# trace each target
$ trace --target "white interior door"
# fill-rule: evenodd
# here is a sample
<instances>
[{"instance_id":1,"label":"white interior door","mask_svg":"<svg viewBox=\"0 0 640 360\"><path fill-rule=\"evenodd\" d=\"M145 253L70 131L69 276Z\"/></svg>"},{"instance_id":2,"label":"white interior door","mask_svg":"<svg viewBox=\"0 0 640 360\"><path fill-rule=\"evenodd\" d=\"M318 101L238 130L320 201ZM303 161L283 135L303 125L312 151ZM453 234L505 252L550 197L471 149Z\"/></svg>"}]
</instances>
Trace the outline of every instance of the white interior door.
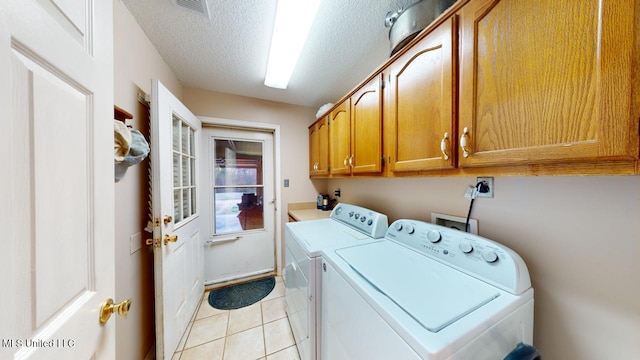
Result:
<instances>
[{"instance_id":1,"label":"white interior door","mask_svg":"<svg viewBox=\"0 0 640 360\"><path fill-rule=\"evenodd\" d=\"M199 235L200 225L197 176L198 153L201 122L157 80L153 80L152 87L151 116L152 146L151 156L153 187L154 247L155 304L156 320L156 356L158 360L171 359L204 291L203 278L202 242Z\"/></svg>"},{"instance_id":2,"label":"white interior door","mask_svg":"<svg viewBox=\"0 0 640 360\"><path fill-rule=\"evenodd\" d=\"M0 299L0 359L113 359L115 355L115 322L100 323L98 314L102 303L114 294L114 205L112 1L2 0L0 4L0 87L2 175L0 179L0 220L4 233L0 260L1 286L4 294Z\"/></svg>"},{"instance_id":3,"label":"white interior door","mask_svg":"<svg viewBox=\"0 0 640 360\"><path fill-rule=\"evenodd\" d=\"M204 160L208 173L206 178L209 184L207 211L209 224L204 253L205 283L212 284L267 273L275 272L275 231L274 156L273 133L266 131L216 128L206 128L204 138L207 143L207 156Z\"/></svg>"}]
</instances>

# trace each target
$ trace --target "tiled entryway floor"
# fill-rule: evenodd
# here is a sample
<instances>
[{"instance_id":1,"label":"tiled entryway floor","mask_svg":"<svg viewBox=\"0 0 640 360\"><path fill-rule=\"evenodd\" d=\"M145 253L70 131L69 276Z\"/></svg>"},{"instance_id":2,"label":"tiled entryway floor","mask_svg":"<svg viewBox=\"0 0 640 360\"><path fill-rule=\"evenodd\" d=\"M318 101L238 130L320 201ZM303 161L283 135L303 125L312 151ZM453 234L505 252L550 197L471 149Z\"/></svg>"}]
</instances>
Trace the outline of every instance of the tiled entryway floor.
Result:
<instances>
[{"instance_id":1,"label":"tiled entryway floor","mask_svg":"<svg viewBox=\"0 0 640 360\"><path fill-rule=\"evenodd\" d=\"M193 321L189 325L172 360L201 360L205 359L222 360L299 360L299 356L285 311L284 302L284 284L281 277L277 277L275 289L260 302L238 310L219 310L212 307L208 304L209 291L205 293Z\"/></svg>"}]
</instances>

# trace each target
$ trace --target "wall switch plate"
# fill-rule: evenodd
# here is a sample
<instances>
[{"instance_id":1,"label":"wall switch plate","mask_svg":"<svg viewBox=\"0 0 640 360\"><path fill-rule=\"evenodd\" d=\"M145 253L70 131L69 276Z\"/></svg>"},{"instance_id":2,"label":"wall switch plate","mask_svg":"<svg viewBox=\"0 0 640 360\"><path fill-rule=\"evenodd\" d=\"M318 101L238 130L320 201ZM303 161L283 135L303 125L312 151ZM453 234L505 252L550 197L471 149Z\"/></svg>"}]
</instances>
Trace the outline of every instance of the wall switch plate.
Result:
<instances>
[{"instance_id":1,"label":"wall switch plate","mask_svg":"<svg viewBox=\"0 0 640 360\"><path fill-rule=\"evenodd\" d=\"M130 236L130 255L131 255L140 250L142 246L142 234L139 232Z\"/></svg>"},{"instance_id":2,"label":"wall switch plate","mask_svg":"<svg viewBox=\"0 0 640 360\"><path fill-rule=\"evenodd\" d=\"M289 179L284 179L284 187L289 187Z\"/></svg>"},{"instance_id":3,"label":"wall switch plate","mask_svg":"<svg viewBox=\"0 0 640 360\"><path fill-rule=\"evenodd\" d=\"M477 177L476 183L476 187L478 190L476 196L479 198L494 198L494 177ZM479 186L478 184L483 184Z\"/></svg>"},{"instance_id":4,"label":"wall switch plate","mask_svg":"<svg viewBox=\"0 0 640 360\"><path fill-rule=\"evenodd\" d=\"M456 216L437 213L431 213L431 223L438 225L448 227L465 232L466 218L464 217L460 217ZM478 235L478 221L475 219L469 219L469 233Z\"/></svg>"}]
</instances>

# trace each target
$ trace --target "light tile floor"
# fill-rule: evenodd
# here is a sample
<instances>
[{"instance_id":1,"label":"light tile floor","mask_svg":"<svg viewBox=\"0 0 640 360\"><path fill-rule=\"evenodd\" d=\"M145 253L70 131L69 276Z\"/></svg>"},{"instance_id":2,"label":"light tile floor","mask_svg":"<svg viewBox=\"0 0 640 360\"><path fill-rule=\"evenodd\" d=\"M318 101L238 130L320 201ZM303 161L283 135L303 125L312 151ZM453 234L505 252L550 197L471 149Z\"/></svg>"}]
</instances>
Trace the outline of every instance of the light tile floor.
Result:
<instances>
[{"instance_id":1,"label":"light tile floor","mask_svg":"<svg viewBox=\"0 0 640 360\"><path fill-rule=\"evenodd\" d=\"M284 284L281 277L276 277L276 286L270 294L258 303L236 310L219 310L212 307L208 304L208 290L204 295L194 318L190 323L184 335L172 360L200 360L204 359L223 360L299 360L299 356L284 307Z\"/></svg>"}]
</instances>

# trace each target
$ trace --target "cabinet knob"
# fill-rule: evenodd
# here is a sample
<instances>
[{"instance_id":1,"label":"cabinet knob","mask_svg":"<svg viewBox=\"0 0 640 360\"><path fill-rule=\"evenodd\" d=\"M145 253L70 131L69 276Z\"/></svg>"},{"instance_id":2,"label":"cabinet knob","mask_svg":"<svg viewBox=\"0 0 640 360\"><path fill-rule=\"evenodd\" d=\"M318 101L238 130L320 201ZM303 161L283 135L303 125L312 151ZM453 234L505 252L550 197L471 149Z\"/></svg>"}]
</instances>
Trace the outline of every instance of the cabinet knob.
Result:
<instances>
[{"instance_id":1,"label":"cabinet knob","mask_svg":"<svg viewBox=\"0 0 640 360\"><path fill-rule=\"evenodd\" d=\"M467 150L468 141L468 137L469 131L467 127L466 126L463 130L463 134L461 135L460 142L460 146L463 152L463 155L465 158L469 157L470 153L468 149Z\"/></svg>"},{"instance_id":2,"label":"cabinet knob","mask_svg":"<svg viewBox=\"0 0 640 360\"><path fill-rule=\"evenodd\" d=\"M448 132L445 132L443 138L441 142L441 151L443 155L443 159L446 160L450 159L449 158L449 156L447 152L448 146L447 144L449 139L449 135Z\"/></svg>"}]
</instances>

